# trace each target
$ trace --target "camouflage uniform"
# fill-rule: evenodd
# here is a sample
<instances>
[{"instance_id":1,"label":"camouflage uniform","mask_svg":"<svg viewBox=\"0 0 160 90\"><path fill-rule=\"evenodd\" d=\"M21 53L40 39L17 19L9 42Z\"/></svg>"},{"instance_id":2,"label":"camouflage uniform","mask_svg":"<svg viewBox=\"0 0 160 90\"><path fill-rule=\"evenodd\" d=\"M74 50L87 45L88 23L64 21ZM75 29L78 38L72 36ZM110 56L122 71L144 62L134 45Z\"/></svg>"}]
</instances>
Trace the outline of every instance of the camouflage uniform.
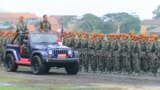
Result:
<instances>
[{"instance_id":1,"label":"camouflage uniform","mask_svg":"<svg viewBox=\"0 0 160 90\"><path fill-rule=\"evenodd\" d=\"M90 66L92 71L95 72L97 71L97 64L95 50L95 40L89 40L89 49L90 59L89 57L90 61L89 59L90 63Z\"/></svg>"},{"instance_id":2,"label":"camouflage uniform","mask_svg":"<svg viewBox=\"0 0 160 90\"><path fill-rule=\"evenodd\" d=\"M111 45L109 41L105 41L104 47L103 45L105 51L104 54L105 58L104 56L105 61L104 65L105 63L105 67L106 71L110 71L110 65L109 61L111 60L111 53L109 52L111 52L110 48L111 50Z\"/></svg>"},{"instance_id":3,"label":"camouflage uniform","mask_svg":"<svg viewBox=\"0 0 160 90\"><path fill-rule=\"evenodd\" d=\"M127 69L125 70L129 73L133 72L132 71L132 44L130 38L129 38L126 44L128 48L127 53L127 57L126 55L127 60L126 67Z\"/></svg>"},{"instance_id":4,"label":"camouflage uniform","mask_svg":"<svg viewBox=\"0 0 160 90\"><path fill-rule=\"evenodd\" d=\"M89 70L89 65L88 52L88 40L87 39L83 39L82 42L82 60L84 68L84 69L87 73Z\"/></svg>"},{"instance_id":5,"label":"camouflage uniform","mask_svg":"<svg viewBox=\"0 0 160 90\"><path fill-rule=\"evenodd\" d=\"M101 65L100 69L102 72L106 72L107 68L108 54L109 51L108 46L109 44L107 40L103 40L102 43L102 50L101 48L102 52L101 54L102 56L102 60L100 62L100 67Z\"/></svg>"},{"instance_id":6,"label":"camouflage uniform","mask_svg":"<svg viewBox=\"0 0 160 90\"><path fill-rule=\"evenodd\" d=\"M123 72L128 72L128 74L131 70L131 66L130 63L131 65L130 56L130 52L129 54L130 50L130 43L127 41L122 41L121 46L121 53L120 51L121 55L121 60L122 64L121 62L121 68Z\"/></svg>"},{"instance_id":7,"label":"camouflage uniform","mask_svg":"<svg viewBox=\"0 0 160 90\"><path fill-rule=\"evenodd\" d=\"M80 68L80 72L82 69L82 62L83 64L82 57L82 38L80 37L76 39L75 42L75 48L74 46L75 50L77 50L79 52L79 56Z\"/></svg>"},{"instance_id":8,"label":"camouflage uniform","mask_svg":"<svg viewBox=\"0 0 160 90\"><path fill-rule=\"evenodd\" d=\"M107 63L108 70L109 72L113 72L114 66L114 57L113 59L114 55L114 51L113 53L114 49L114 42L113 41L109 41L109 48L110 46L109 52L108 65Z\"/></svg>"},{"instance_id":9,"label":"camouflage uniform","mask_svg":"<svg viewBox=\"0 0 160 90\"><path fill-rule=\"evenodd\" d=\"M151 71L154 75L155 77L158 70L159 66L159 61L156 55L156 53L158 49L157 46L158 48L158 43L154 42L151 44L150 51L151 62L150 65Z\"/></svg>"},{"instance_id":10,"label":"camouflage uniform","mask_svg":"<svg viewBox=\"0 0 160 90\"><path fill-rule=\"evenodd\" d=\"M27 29L28 31L27 26L23 21L19 21L16 26L17 29L17 33L22 33L27 31Z\"/></svg>"},{"instance_id":11,"label":"camouflage uniform","mask_svg":"<svg viewBox=\"0 0 160 90\"><path fill-rule=\"evenodd\" d=\"M104 68L101 67L103 67L103 63L102 65L104 58L103 60L103 55L102 51L103 53L102 46L102 41L99 37L96 41L96 48L95 46L96 52L96 57L98 69L99 70L102 72L104 71Z\"/></svg>"},{"instance_id":12,"label":"camouflage uniform","mask_svg":"<svg viewBox=\"0 0 160 90\"><path fill-rule=\"evenodd\" d=\"M72 48L73 50L74 48L75 41L73 36L69 38L68 42L68 46Z\"/></svg>"},{"instance_id":13,"label":"camouflage uniform","mask_svg":"<svg viewBox=\"0 0 160 90\"><path fill-rule=\"evenodd\" d=\"M114 40L113 49L113 60L112 58L113 62L113 65L114 71L118 72L120 69L120 54L119 56L120 50L120 44L118 40L116 40L115 42Z\"/></svg>"},{"instance_id":14,"label":"camouflage uniform","mask_svg":"<svg viewBox=\"0 0 160 90\"><path fill-rule=\"evenodd\" d=\"M148 60L147 51L148 48L146 47L148 46L146 42L142 42L141 45L142 49L141 47L142 51L141 52L141 70L143 70L143 72L148 72L149 68Z\"/></svg>"},{"instance_id":15,"label":"camouflage uniform","mask_svg":"<svg viewBox=\"0 0 160 90\"><path fill-rule=\"evenodd\" d=\"M19 21L16 26L17 30L17 32L19 35L18 36L18 40L20 44L22 44L23 36L22 38L22 33L26 32L28 29L27 30L27 26L23 21Z\"/></svg>"},{"instance_id":16,"label":"camouflage uniform","mask_svg":"<svg viewBox=\"0 0 160 90\"><path fill-rule=\"evenodd\" d=\"M43 32L43 31L46 32L51 32L51 25L49 21L44 21L44 20L40 22L40 31Z\"/></svg>"},{"instance_id":17,"label":"camouflage uniform","mask_svg":"<svg viewBox=\"0 0 160 90\"><path fill-rule=\"evenodd\" d=\"M133 58L133 66L134 72L139 74L140 72L140 59L141 47L139 42L134 42L133 45L133 50L132 54Z\"/></svg>"}]
</instances>

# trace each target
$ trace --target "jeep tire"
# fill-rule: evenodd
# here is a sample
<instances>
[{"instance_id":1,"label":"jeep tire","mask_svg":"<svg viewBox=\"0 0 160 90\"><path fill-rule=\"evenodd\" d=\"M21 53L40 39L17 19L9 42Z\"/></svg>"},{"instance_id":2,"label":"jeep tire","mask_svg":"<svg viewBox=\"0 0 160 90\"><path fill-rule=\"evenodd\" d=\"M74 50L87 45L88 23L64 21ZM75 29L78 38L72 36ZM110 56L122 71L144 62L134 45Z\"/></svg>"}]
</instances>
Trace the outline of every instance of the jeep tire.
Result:
<instances>
[{"instance_id":1,"label":"jeep tire","mask_svg":"<svg viewBox=\"0 0 160 90\"><path fill-rule=\"evenodd\" d=\"M40 56L36 55L32 57L31 61L31 65L32 73L36 75L40 74L44 74L45 72L46 66L43 64L42 59Z\"/></svg>"},{"instance_id":2,"label":"jeep tire","mask_svg":"<svg viewBox=\"0 0 160 90\"><path fill-rule=\"evenodd\" d=\"M75 63L70 64L65 67L66 72L71 75L76 75L78 73L79 69L79 62L75 62Z\"/></svg>"},{"instance_id":3,"label":"jeep tire","mask_svg":"<svg viewBox=\"0 0 160 90\"><path fill-rule=\"evenodd\" d=\"M46 66L45 73L48 73L50 71L51 67L50 66Z\"/></svg>"},{"instance_id":4,"label":"jeep tire","mask_svg":"<svg viewBox=\"0 0 160 90\"><path fill-rule=\"evenodd\" d=\"M15 62L15 58L14 58L13 54L10 54L10 53L6 55L4 62L4 66L7 72L16 72L18 68L18 66Z\"/></svg>"}]
</instances>

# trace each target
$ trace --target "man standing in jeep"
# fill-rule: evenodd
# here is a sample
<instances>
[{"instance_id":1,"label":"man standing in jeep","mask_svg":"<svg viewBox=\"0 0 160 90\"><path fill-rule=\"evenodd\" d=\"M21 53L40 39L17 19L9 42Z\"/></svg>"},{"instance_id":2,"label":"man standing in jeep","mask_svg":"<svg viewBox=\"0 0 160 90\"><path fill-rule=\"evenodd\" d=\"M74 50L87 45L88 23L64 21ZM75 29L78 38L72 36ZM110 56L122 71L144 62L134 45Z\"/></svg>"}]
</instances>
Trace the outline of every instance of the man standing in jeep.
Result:
<instances>
[{"instance_id":1,"label":"man standing in jeep","mask_svg":"<svg viewBox=\"0 0 160 90\"><path fill-rule=\"evenodd\" d=\"M18 41L21 45L22 43L22 37L21 39L22 33L23 33L27 32L28 28L27 29L27 24L25 24L24 19L23 15L22 17L21 15L19 18L19 21L16 26L17 30L16 30L18 37Z\"/></svg>"},{"instance_id":2,"label":"man standing in jeep","mask_svg":"<svg viewBox=\"0 0 160 90\"><path fill-rule=\"evenodd\" d=\"M48 16L46 15L43 16L43 21L40 22L40 31L43 32L51 32L51 25L49 21L48 20Z\"/></svg>"}]
</instances>

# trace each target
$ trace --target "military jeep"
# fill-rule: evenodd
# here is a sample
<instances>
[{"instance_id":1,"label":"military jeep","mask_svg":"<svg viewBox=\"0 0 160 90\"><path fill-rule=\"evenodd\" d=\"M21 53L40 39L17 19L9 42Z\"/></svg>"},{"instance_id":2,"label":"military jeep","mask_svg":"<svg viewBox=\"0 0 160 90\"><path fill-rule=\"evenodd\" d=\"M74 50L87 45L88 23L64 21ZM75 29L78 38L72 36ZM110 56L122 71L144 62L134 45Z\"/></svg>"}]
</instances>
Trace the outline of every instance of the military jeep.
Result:
<instances>
[{"instance_id":1,"label":"military jeep","mask_svg":"<svg viewBox=\"0 0 160 90\"><path fill-rule=\"evenodd\" d=\"M70 48L66 46L60 45L57 41L59 37L58 36L56 33L47 33L33 32L29 32L27 33L17 34L10 44L6 44L5 48L4 59L4 66L7 72L16 72L18 68L19 65L26 66L30 66L33 74L37 75L38 74L43 74L49 72L50 68L52 67L65 68L66 72L73 75L78 73L79 69L79 53ZM17 39L19 40L17 41L21 41L20 43L16 43ZM20 37L21 40L18 39Z\"/></svg>"}]
</instances>

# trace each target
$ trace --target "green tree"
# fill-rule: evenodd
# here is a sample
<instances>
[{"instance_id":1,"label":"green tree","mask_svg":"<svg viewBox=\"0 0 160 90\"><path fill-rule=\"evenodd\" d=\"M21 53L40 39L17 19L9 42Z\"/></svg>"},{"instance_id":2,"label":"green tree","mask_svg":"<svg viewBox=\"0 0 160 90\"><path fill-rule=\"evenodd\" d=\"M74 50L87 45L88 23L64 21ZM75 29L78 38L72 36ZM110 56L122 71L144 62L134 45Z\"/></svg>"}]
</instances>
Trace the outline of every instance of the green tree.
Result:
<instances>
[{"instance_id":1,"label":"green tree","mask_svg":"<svg viewBox=\"0 0 160 90\"><path fill-rule=\"evenodd\" d=\"M110 20L106 21L108 22L104 22L101 30L102 33L112 33L116 32L116 28L114 22Z\"/></svg>"},{"instance_id":2,"label":"green tree","mask_svg":"<svg viewBox=\"0 0 160 90\"><path fill-rule=\"evenodd\" d=\"M81 19L76 23L76 27L81 30L88 32L100 32L102 28L103 24L103 20L101 20L101 18L96 16L92 14L87 14L83 15L82 19Z\"/></svg>"},{"instance_id":3,"label":"green tree","mask_svg":"<svg viewBox=\"0 0 160 90\"><path fill-rule=\"evenodd\" d=\"M102 17L103 21L107 24L104 24L105 30L108 30L104 32L106 32L108 33L113 32L122 33L135 32L139 32L140 30L140 22L139 18L133 16L128 14L129 13L125 13L121 12L123 13L115 13L107 14ZM108 22L111 22L112 20L112 24L109 25L111 25L110 27L106 27L108 26ZM112 26L113 28L109 28ZM103 33L104 31L104 30L103 28Z\"/></svg>"},{"instance_id":4,"label":"green tree","mask_svg":"<svg viewBox=\"0 0 160 90\"><path fill-rule=\"evenodd\" d=\"M128 19L124 20L122 23L120 29L121 27L121 31L119 32L123 33L127 33L130 32L139 33L140 31L141 26L140 25L140 20L138 18L131 16L129 16Z\"/></svg>"},{"instance_id":5,"label":"green tree","mask_svg":"<svg viewBox=\"0 0 160 90\"><path fill-rule=\"evenodd\" d=\"M156 19L160 18L160 5L157 7L158 8L154 10L153 13L153 19Z\"/></svg>"},{"instance_id":6,"label":"green tree","mask_svg":"<svg viewBox=\"0 0 160 90\"><path fill-rule=\"evenodd\" d=\"M70 24L74 24L73 23L72 17L69 16L67 17L68 16L61 18L57 21L61 24L63 24L63 25L66 29Z\"/></svg>"}]
</instances>

